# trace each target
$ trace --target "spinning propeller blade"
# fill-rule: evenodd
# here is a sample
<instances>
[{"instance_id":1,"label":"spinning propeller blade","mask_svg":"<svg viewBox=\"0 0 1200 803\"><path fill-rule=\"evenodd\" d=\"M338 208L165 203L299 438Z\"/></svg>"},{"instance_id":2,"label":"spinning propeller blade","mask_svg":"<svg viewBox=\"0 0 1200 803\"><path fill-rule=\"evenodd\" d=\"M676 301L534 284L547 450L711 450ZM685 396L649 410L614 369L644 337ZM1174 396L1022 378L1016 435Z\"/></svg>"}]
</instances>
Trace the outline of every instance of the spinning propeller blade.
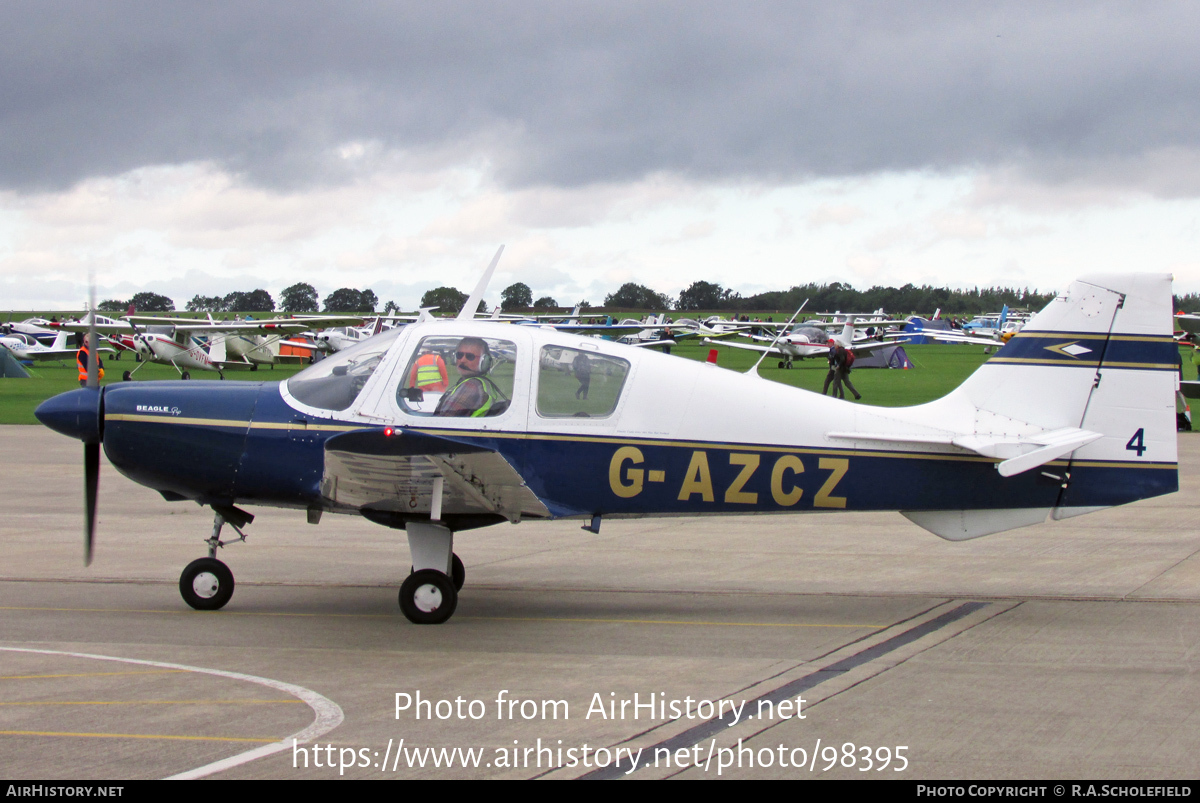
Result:
<instances>
[{"instance_id":1,"label":"spinning propeller blade","mask_svg":"<svg viewBox=\"0 0 1200 803\"><path fill-rule=\"evenodd\" d=\"M91 565L96 517L100 454L100 441L85 443L84 465L85 469L85 535L84 552L85 566ZM94 269L89 272L89 291L90 321L87 336L87 375L86 388L99 390L98 349L96 325L96 308L95 275Z\"/></svg>"},{"instance_id":2,"label":"spinning propeller blade","mask_svg":"<svg viewBox=\"0 0 1200 803\"><path fill-rule=\"evenodd\" d=\"M100 455L100 443L85 443L84 449L85 479L85 533L84 552L85 566L91 565L96 518Z\"/></svg>"}]
</instances>

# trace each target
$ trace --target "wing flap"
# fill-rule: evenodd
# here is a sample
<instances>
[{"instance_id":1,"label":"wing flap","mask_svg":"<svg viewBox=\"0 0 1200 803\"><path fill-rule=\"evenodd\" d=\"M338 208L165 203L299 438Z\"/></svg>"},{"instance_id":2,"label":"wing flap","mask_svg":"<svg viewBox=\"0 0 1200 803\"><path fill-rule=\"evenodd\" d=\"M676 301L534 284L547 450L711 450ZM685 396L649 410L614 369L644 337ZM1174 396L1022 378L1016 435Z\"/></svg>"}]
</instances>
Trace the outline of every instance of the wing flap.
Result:
<instances>
[{"instance_id":1,"label":"wing flap","mask_svg":"<svg viewBox=\"0 0 1200 803\"><path fill-rule=\"evenodd\" d=\"M330 438L325 446L325 467L321 485L321 494L337 507L386 512L417 517L428 516L433 508L434 479L444 479L441 508L443 515L495 514L515 522L524 517L549 517L550 513L508 461L497 452L467 443L397 428L389 435L382 429L357 430Z\"/></svg>"}]
</instances>

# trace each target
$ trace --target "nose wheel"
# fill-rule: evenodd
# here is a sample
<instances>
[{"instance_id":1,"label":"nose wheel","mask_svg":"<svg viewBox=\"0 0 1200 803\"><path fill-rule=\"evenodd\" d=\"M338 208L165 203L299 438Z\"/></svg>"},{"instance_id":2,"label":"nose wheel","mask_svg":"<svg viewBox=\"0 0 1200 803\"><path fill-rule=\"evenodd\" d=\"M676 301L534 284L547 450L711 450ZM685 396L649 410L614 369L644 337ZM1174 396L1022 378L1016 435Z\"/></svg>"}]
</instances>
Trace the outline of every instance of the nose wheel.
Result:
<instances>
[{"instance_id":1,"label":"nose wheel","mask_svg":"<svg viewBox=\"0 0 1200 803\"><path fill-rule=\"evenodd\" d=\"M206 541L209 548L209 556L195 560L187 565L180 576L179 589L182 597L187 604L196 610L220 610L230 601L235 587L233 574L226 564L214 557L217 550L227 544L219 538L223 527L227 522L237 531L239 538L230 542L245 541L246 537L240 526L253 521L253 516L235 507L214 507L214 521L212 535Z\"/></svg>"},{"instance_id":2,"label":"nose wheel","mask_svg":"<svg viewBox=\"0 0 1200 803\"><path fill-rule=\"evenodd\" d=\"M234 593L234 578L230 569L221 561L214 558L201 558L189 563L180 576L179 586L181 595L187 604L196 610L218 610L228 603Z\"/></svg>"},{"instance_id":3,"label":"nose wheel","mask_svg":"<svg viewBox=\"0 0 1200 803\"><path fill-rule=\"evenodd\" d=\"M399 592L399 605L406 618L416 624L442 624L453 615L457 605L457 591L453 580L443 573L433 569L424 569L413 572L404 582Z\"/></svg>"},{"instance_id":4,"label":"nose wheel","mask_svg":"<svg viewBox=\"0 0 1200 803\"><path fill-rule=\"evenodd\" d=\"M414 569L400 587L399 604L404 615L414 624L442 624L453 615L457 605L458 592L465 581L465 569L460 559L453 552L453 533L446 525L435 519L429 522L411 521L405 527ZM440 496L440 489L435 484L435 499ZM434 504L435 509L441 506L439 501Z\"/></svg>"}]
</instances>

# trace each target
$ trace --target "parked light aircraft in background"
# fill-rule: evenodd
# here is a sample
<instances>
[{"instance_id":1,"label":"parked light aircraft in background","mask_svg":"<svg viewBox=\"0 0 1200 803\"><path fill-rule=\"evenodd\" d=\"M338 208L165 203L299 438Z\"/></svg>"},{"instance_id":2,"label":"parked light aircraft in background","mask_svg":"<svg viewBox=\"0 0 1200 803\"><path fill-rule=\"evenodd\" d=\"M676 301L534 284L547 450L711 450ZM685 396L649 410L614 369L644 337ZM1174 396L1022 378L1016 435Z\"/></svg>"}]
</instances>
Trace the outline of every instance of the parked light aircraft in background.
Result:
<instances>
[{"instance_id":1,"label":"parked light aircraft in background","mask_svg":"<svg viewBox=\"0 0 1200 803\"><path fill-rule=\"evenodd\" d=\"M103 322L98 315L94 328L97 334L131 344L142 359L174 366L183 379L189 379L192 370L216 371L224 380L224 370L230 367L253 365L244 358L229 359L226 347L229 338L236 335L262 335L282 337L303 331L321 323L341 323L347 320L346 316L296 318L278 318L259 321L219 321L149 316L128 316L120 320ZM58 324L60 328L77 332L89 331L92 325L90 320ZM130 380L139 368L123 373L123 379Z\"/></svg>"},{"instance_id":2,"label":"parked light aircraft in background","mask_svg":"<svg viewBox=\"0 0 1200 803\"><path fill-rule=\"evenodd\" d=\"M793 360L811 357L825 357L829 352L831 339L856 354L860 354L891 346L896 344L871 338L861 329L865 326L879 327L904 321L888 321L875 318L863 324L850 315L845 321L806 322L776 337L753 335L749 337L757 343L746 343L730 340L717 341L707 338L702 342L776 355L782 358L779 362L779 367L789 369L793 367ZM831 328L841 328L841 333L830 333Z\"/></svg>"},{"instance_id":3,"label":"parked light aircraft in background","mask_svg":"<svg viewBox=\"0 0 1200 803\"><path fill-rule=\"evenodd\" d=\"M68 342L70 338L66 332L59 332L54 342L48 346L41 343L31 335L17 332L0 336L0 346L4 347L19 360L38 361L68 360L74 362L79 348ZM112 352L113 348L101 348L100 351Z\"/></svg>"},{"instance_id":4,"label":"parked light aircraft in background","mask_svg":"<svg viewBox=\"0 0 1200 803\"><path fill-rule=\"evenodd\" d=\"M0 333L6 334L17 333L29 335L46 345L54 341L58 331L49 327L53 326L53 322L45 318L35 317L28 318L18 322L12 322L10 312L10 320L0 327Z\"/></svg>"},{"instance_id":5,"label":"parked light aircraft in background","mask_svg":"<svg viewBox=\"0 0 1200 803\"><path fill-rule=\"evenodd\" d=\"M1021 330L1029 319L1025 314L1009 320L1009 308L1005 304L1000 314L981 316L963 326L962 330L928 328L925 320L917 318L911 319L902 332L887 335L891 340L908 342L920 341L923 337L945 343L974 344L986 346L985 353L1008 342Z\"/></svg>"},{"instance_id":6,"label":"parked light aircraft in background","mask_svg":"<svg viewBox=\"0 0 1200 803\"><path fill-rule=\"evenodd\" d=\"M92 544L100 447L119 471L172 501L192 500L216 513L207 556L190 563L179 580L182 597L195 608L220 609L233 595L233 574L215 555L225 523L241 535L254 517L241 506L268 505L305 511L311 525L329 513L353 514L407 532L413 570L400 587L400 607L414 623L441 623L453 614L466 572L453 552L454 533L508 520L576 518L596 533L606 517L897 509L918 525L953 541L1054 520L1177 491L1175 391L1176 347L1171 335L1171 277L1164 275L1097 275L1075 281L995 356L946 397L917 407L888 409L856 405L742 373L554 330L475 321L468 316L392 329L312 366L285 382L151 382L79 389L54 397L35 411L44 425L85 442L86 544ZM446 392L485 375L486 400L476 415L440 416L426 407L421 369L437 355L454 357ZM499 252L472 297L479 299Z\"/></svg>"}]
</instances>

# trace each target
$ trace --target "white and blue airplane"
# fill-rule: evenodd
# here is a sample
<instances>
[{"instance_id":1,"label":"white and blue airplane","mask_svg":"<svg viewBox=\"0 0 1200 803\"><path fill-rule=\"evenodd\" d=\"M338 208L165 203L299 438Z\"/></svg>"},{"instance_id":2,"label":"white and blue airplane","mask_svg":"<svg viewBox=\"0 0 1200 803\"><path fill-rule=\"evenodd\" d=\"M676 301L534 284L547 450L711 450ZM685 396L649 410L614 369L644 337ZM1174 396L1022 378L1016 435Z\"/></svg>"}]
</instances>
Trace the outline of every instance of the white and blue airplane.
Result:
<instances>
[{"instance_id":1,"label":"white and blue airplane","mask_svg":"<svg viewBox=\"0 0 1200 803\"><path fill-rule=\"evenodd\" d=\"M413 570L400 587L400 609L414 623L444 623L454 612L465 573L452 548L456 532L508 521L574 518L596 533L604 518L895 509L917 524L952 542L1084 514L1178 490L1175 413L1176 345L1172 338L1170 275L1094 275L1074 282L961 386L937 401L903 409L853 404L745 374L594 338L459 317L389 330L281 382L148 382L73 390L44 402L35 414L47 426L85 442L86 542L91 550L100 446L117 470L173 502L194 501L216 512L208 554L187 566L180 579L181 596L194 608L221 609L233 594L233 574L215 555L225 523L243 536L253 505L295 508L316 524L325 513L348 514L407 532Z\"/></svg>"}]
</instances>

